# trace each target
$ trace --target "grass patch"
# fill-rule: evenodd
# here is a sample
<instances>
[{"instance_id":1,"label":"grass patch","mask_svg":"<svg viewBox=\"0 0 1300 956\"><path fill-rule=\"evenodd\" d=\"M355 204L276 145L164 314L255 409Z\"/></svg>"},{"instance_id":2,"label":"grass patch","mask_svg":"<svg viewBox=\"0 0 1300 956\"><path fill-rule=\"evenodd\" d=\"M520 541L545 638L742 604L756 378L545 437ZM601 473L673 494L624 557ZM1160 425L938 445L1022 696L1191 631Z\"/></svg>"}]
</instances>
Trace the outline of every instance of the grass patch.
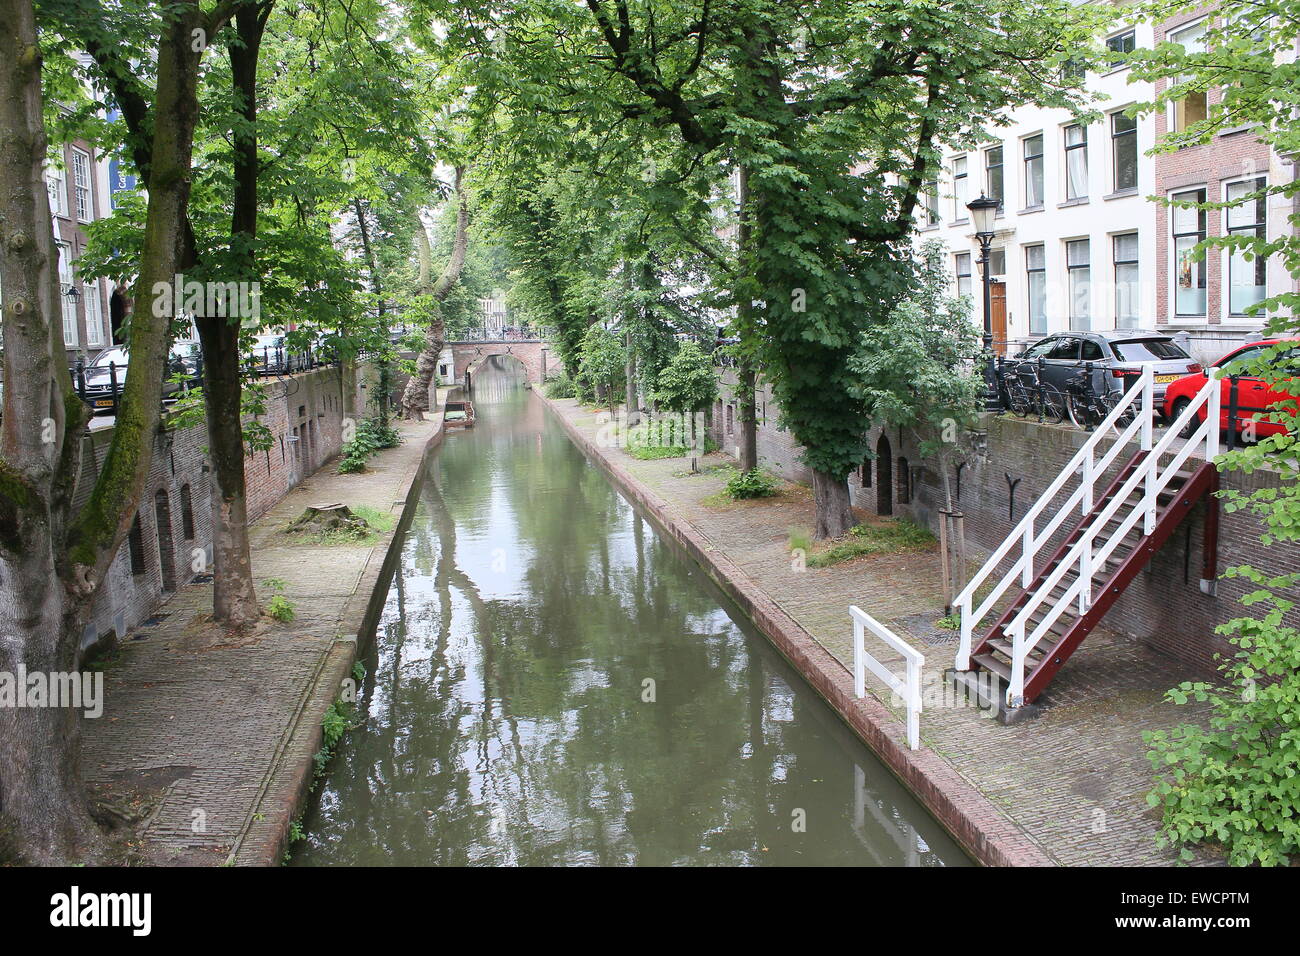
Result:
<instances>
[{"instance_id":1,"label":"grass patch","mask_svg":"<svg viewBox=\"0 0 1300 956\"><path fill-rule=\"evenodd\" d=\"M636 445L626 449L631 456L640 460L653 460L684 457L688 454L689 449L679 446L648 446Z\"/></svg>"},{"instance_id":2,"label":"grass patch","mask_svg":"<svg viewBox=\"0 0 1300 956\"><path fill-rule=\"evenodd\" d=\"M906 518L854 526L846 537L834 543L824 550L809 556L806 563L810 567L825 567L866 555L899 553L929 549L936 539L929 530Z\"/></svg>"},{"instance_id":3,"label":"grass patch","mask_svg":"<svg viewBox=\"0 0 1300 956\"><path fill-rule=\"evenodd\" d=\"M938 628L953 631L960 630L961 626L961 619L959 614L952 614L939 619L934 623Z\"/></svg>"}]
</instances>

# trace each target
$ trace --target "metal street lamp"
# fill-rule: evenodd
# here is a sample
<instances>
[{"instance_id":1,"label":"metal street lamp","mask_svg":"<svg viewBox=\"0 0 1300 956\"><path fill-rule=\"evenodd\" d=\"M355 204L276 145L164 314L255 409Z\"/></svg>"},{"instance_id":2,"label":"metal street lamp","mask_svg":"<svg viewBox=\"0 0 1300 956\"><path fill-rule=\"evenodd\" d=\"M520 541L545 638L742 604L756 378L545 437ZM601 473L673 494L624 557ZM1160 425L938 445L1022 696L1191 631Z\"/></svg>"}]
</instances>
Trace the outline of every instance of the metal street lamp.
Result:
<instances>
[{"instance_id":1,"label":"metal street lamp","mask_svg":"<svg viewBox=\"0 0 1300 956\"><path fill-rule=\"evenodd\" d=\"M975 228L975 237L980 244L981 256L979 263L981 269L983 288L983 314L984 328L983 343L986 362L985 373L986 395L986 410L994 412L1002 411L996 374L992 330L991 302L990 252L994 234L994 217L1001 204L999 200L987 197L982 194L967 204L971 220Z\"/></svg>"}]
</instances>

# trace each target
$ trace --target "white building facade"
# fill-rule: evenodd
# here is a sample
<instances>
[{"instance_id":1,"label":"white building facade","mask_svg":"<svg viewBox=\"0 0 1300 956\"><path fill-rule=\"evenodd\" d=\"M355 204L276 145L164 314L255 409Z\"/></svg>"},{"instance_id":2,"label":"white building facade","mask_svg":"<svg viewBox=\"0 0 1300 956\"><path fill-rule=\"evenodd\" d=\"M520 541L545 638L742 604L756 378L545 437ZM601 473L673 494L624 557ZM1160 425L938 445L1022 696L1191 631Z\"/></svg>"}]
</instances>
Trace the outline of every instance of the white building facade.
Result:
<instances>
[{"instance_id":1,"label":"white building facade","mask_svg":"<svg viewBox=\"0 0 1300 956\"><path fill-rule=\"evenodd\" d=\"M1098 118L1082 123L1065 110L1027 106L1007 112L1005 125L984 130L990 141L945 153L942 176L927 191L918 243L937 238L944 243L957 290L972 295L976 324L983 325L978 246L965 204L981 194L1001 200L990 257L994 305L994 339L999 352L1013 355L1034 338L1061 331L1156 326L1156 209L1148 199L1155 187L1155 164L1146 154L1156 139L1152 116L1130 116L1129 108L1152 97L1151 84L1129 82L1129 70L1117 62L1112 70L1087 78ZM1152 28L1139 24L1116 29L1106 41L1117 52L1152 43Z\"/></svg>"},{"instance_id":2,"label":"white building facade","mask_svg":"<svg viewBox=\"0 0 1300 956\"><path fill-rule=\"evenodd\" d=\"M1295 177L1295 164L1276 155L1247 128L1222 132L1210 143L1148 155L1164 134L1200 120L1218 93L1194 94L1155 113L1133 115L1135 105L1152 101L1164 86L1134 81L1119 54L1169 41L1199 50L1200 29L1214 14L1209 7L1162 22L1116 26L1104 40L1115 56L1111 68L1088 75L1086 85L1096 116L1082 123L1065 110L1027 106L1007 112L1004 125L986 128L984 143L945 153L940 178L928 185L917 243L941 239L957 290L973 296L973 321L984 326L979 251L965 204L982 193L1001 200L991 255L993 335L998 353L1013 356L1037 337L1070 330L1153 329L1182 336L1196 359L1213 360L1244 338L1256 337L1267 321L1251 305L1297 286L1281 261L1257 263L1216 251L1198 260L1189 250L1206 237L1244 230L1275 238L1291 227L1284 197L1242 204L1241 208L1209 211L1167 209L1152 197L1217 202Z\"/></svg>"}]
</instances>

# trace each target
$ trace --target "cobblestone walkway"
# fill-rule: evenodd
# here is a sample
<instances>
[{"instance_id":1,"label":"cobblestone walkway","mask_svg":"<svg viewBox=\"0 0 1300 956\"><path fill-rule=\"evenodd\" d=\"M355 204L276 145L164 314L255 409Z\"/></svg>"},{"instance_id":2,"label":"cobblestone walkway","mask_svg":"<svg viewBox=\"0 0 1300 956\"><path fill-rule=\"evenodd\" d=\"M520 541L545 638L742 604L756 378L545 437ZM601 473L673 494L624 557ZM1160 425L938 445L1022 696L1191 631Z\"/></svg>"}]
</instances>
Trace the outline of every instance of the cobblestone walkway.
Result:
<instances>
[{"instance_id":1,"label":"cobblestone walkway","mask_svg":"<svg viewBox=\"0 0 1300 956\"><path fill-rule=\"evenodd\" d=\"M814 524L811 491L790 485L779 498L735 503L718 501L724 479L708 470L731 459L715 454L704 461L705 474L690 475L686 459L638 460L617 449L605 449L608 461L647 486L737 566L847 668L851 667L852 633L847 607L856 603L926 654L925 680L930 692L921 721L923 744L944 758L1054 860L1063 865L1164 865L1176 862L1176 853L1155 846L1158 819L1144 801L1152 776L1141 734L1196 717L1192 711L1160 703L1165 690L1188 677L1175 662L1113 633L1097 630L1085 641L1041 698L1043 717L1006 727L968 707L947 706L932 697L943 694L942 671L952 665L958 637L933 623L943 615L937 546L928 551L864 557L828 568L795 570L789 550L790 529L810 530ZM584 435L596 437L598 416L563 400L553 403ZM889 707L890 694L868 674L868 690ZM882 644L868 649L885 662L892 659Z\"/></svg>"},{"instance_id":2,"label":"cobblestone walkway","mask_svg":"<svg viewBox=\"0 0 1300 956\"><path fill-rule=\"evenodd\" d=\"M138 850L145 861L160 864L218 865L226 861L235 847L249 846L246 862L266 862L291 814L297 772L285 763L301 762L301 755L285 754L291 740L302 749L295 731L337 696L337 688L318 683L327 663L354 641L393 531L362 543L300 544L281 530L310 504L339 501L391 513L395 527L428 445L441 425L433 421L398 424L405 443L379 453L360 475L338 475L330 462L293 490L251 528L253 569L263 603L272 595L260 582L275 577L285 582L283 593L295 607L295 619L287 623L266 622L249 634L233 640L210 624L211 583L190 583L171 596L154 617L126 637L117 660L106 671L105 714L85 723L85 771L98 794L120 804L136 803L150 812Z\"/></svg>"}]
</instances>

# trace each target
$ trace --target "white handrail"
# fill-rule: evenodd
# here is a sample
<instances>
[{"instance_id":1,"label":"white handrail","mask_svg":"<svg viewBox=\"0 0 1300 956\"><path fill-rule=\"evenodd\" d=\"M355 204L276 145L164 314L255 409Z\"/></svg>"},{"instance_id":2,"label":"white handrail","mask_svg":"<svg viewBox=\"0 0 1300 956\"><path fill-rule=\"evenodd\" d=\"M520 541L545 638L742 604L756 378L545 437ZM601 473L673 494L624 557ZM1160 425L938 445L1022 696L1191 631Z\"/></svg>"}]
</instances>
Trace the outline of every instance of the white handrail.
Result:
<instances>
[{"instance_id":1,"label":"white handrail","mask_svg":"<svg viewBox=\"0 0 1300 956\"><path fill-rule=\"evenodd\" d=\"M1019 707L1023 701L1026 658L1077 598L1080 616L1093 605L1093 578L1142 518L1144 537L1154 532L1158 517L1158 498L1194 451L1204 442L1206 460L1212 462L1218 454L1221 405L1220 382L1211 376L1154 448L1149 448L1151 421L1142 421L1143 441L1149 453L1093 520L1051 573L1003 630L1012 640L1012 669L1007 691L1008 707ZM1066 575L1077 568L1076 579L1052 605L1027 638L1026 631L1033 615ZM1171 461L1162 468L1161 459L1204 405L1208 414ZM1099 547L1095 544L1099 533L1125 505L1131 509ZM1129 500L1141 486L1140 500ZM1153 408L1142 416L1153 420Z\"/></svg>"},{"instance_id":2,"label":"white handrail","mask_svg":"<svg viewBox=\"0 0 1300 956\"><path fill-rule=\"evenodd\" d=\"M1073 507L1080 505L1083 515L1091 511L1096 478L1105 472L1120 448L1133 439L1135 430L1142 429L1142 439L1149 441L1151 435L1141 424L1145 415L1139 412L1115 441L1109 453L1103 457L1104 466L1095 461L1095 452L1139 396L1145 397L1143 407L1149 415L1154 409L1154 373L1151 364L1144 367L1140 385L1126 392L1106 418L1026 513L1011 533L972 578L953 602L961 616L961 635L955 662L956 670L969 670L973 630L996 604L1019 574L1022 587L1028 587L1035 574L1035 559L1040 549L1050 538ZM1073 476L1083 471L1081 485L1059 510L1047 528L1037 535L1034 531L1034 522ZM1022 553L976 610L972 605L975 593L1009 554L1019 541Z\"/></svg>"},{"instance_id":3,"label":"white handrail","mask_svg":"<svg viewBox=\"0 0 1300 956\"><path fill-rule=\"evenodd\" d=\"M854 690L857 698L865 697L865 670L869 669L903 700L907 708L907 735L910 750L919 749L919 716L922 710L920 679L925 657L882 624L856 606L850 606L849 610L854 630ZM905 657L906 670L905 677L900 678L865 650L865 633L867 629Z\"/></svg>"}]
</instances>

